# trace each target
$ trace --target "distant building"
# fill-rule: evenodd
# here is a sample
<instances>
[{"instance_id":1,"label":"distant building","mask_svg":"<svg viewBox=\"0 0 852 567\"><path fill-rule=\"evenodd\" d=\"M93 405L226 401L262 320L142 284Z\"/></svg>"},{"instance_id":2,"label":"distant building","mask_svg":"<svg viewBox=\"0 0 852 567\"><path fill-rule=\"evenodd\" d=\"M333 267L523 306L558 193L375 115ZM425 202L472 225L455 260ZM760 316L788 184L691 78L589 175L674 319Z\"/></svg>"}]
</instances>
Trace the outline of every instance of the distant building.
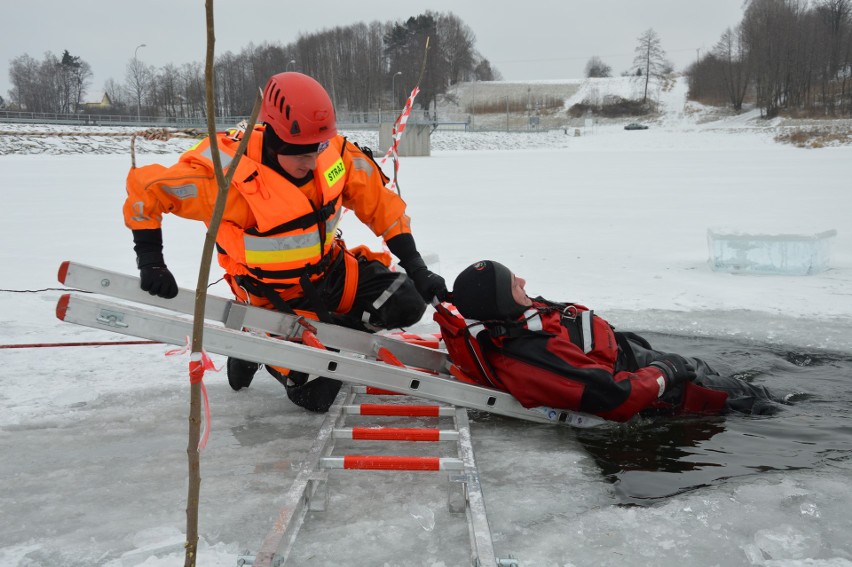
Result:
<instances>
[{"instance_id":1,"label":"distant building","mask_svg":"<svg viewBox=\"0 0 852 567\"><path fill-rule=\"evenodd\" d=\"M81 110L99 110L108 109L112 107L112 102L108 94L104 92L99 100L92 102L85 102L81 104Z\"/></svg>"}]
</instances>

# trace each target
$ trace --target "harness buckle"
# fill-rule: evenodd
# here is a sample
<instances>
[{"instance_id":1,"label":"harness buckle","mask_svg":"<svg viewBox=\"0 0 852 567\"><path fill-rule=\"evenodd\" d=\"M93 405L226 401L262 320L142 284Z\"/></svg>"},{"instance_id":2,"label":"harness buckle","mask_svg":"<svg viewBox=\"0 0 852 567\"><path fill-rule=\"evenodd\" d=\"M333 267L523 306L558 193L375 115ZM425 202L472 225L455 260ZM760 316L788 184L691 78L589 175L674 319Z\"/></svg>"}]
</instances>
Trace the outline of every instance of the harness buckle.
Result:
<instances>
[{"instance_id":1,"label":"harness buckle","mask_svg":"<svg viewBox=\"0 0 852 567\"><path fill-rule=\"evenodd\" d=\"M572 320L576 320L578 313L577 308L573 305L567 305L562 311L562 317Z\"/></svg>"}]
</instances>

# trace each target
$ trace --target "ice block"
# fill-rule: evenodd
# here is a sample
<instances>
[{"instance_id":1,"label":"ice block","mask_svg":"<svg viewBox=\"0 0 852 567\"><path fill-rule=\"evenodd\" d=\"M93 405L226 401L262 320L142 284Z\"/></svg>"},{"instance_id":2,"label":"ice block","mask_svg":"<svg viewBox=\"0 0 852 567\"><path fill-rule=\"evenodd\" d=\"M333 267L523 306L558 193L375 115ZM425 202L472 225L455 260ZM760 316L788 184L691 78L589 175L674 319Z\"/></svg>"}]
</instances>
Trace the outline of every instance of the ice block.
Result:
<instances>
[{"instance_id":1,"label":"ice block","mask_svg":"<svg viewBox=\"0 0 852 567\"><path fill-rule=\"evenodd\" d=\"M838 232L833 229L814 233L796 234L774 233L747 233L723 229L710 228L708 234L709 262L713 270L734 273L778 274L783 275L811 275L827 270L830 263L830 241Z\"/></svg>"}]
</instances>

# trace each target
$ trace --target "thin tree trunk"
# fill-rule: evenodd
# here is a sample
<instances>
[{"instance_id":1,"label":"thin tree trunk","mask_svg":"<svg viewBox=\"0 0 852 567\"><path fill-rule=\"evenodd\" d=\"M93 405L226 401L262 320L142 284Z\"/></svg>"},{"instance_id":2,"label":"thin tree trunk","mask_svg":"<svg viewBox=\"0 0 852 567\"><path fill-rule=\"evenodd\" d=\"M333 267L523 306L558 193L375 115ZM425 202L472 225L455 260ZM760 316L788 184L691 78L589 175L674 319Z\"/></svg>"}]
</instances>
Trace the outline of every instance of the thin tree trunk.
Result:
<instances>
[{"instance_id":1,"label":"thin tree trunk","mask_svg":"<svg viewBox=\"0 0 852 567\"><path fill-rule=\"evenodd\" d=\"M191 389L188 444L187 448L188 462L188 483L185 567L195 567L197 557L199 502L201 480L199 443L201 434L201 412L203 367L201 361L203 343L204 315L213 247L224 210L231 179L244 152L259 114L261 97L258 92L249 124L229 167L228 176L224 175L216 135L213 70L215 41L213 13L213 0L206 0L207 42L205 81L208 131L213 164L218 187L217 198L204 243L196 290L190 365L190 375Z\"/></svg>"}]
</instances>

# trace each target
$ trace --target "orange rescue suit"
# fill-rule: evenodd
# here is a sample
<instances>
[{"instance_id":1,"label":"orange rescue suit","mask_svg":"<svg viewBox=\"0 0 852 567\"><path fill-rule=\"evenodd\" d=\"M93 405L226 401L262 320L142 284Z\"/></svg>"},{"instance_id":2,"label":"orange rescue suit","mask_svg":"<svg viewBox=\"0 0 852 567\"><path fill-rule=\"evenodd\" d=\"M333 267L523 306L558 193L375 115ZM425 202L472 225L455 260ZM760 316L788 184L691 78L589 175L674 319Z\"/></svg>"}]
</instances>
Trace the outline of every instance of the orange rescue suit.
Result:
<instances>
[{"instance_id":1,"label":"orange rescue suit","mask_svg":"<svg viewBox=\"0 0 852 567\"><path fill-rule=\"evenodd\" d=\"M372 159L342 136L331 138L328 148L319 155L312 180L300 187L261 163L263 126L257 126L251 135L245 155L239 162L228 192L222 223L217 235L220 264L231 277L246 275L279 288L297 284L301 275L334 250L336 229L344 208L350 209L378 236L386 240L403 233L410 233L410 222L405 213L406 203L395 193L385 187L387 179ZM208 138L181 156L177 164L167 168L158 164L132 169L127 178L127 199L124 205L125 224L132 230L161 228L162 213L170 213L209 224L218 192ZM226 171L240 141L225 132L217 135L222 165Z\"/></svg>"}]
</instances>

